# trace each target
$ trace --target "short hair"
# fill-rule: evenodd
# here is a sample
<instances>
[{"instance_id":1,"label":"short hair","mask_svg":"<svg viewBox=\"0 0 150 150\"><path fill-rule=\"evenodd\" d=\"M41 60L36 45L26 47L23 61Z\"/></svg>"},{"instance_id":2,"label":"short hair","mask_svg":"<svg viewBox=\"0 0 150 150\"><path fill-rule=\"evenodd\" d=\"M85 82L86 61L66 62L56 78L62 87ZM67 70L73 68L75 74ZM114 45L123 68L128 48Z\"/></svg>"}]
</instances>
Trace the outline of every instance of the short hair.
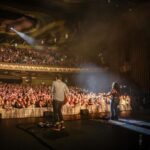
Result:
<instances>
[{"instance_id":1,"label":"short hair","mask_svg":"<svg viewBox=\"0 0 150 150\"><path fill-rule=\"evenodd\" d=\"M59 74L57 74L56 77L56 79L58 79L62 80L62 76Z\"/></svg>"}]
</instances>

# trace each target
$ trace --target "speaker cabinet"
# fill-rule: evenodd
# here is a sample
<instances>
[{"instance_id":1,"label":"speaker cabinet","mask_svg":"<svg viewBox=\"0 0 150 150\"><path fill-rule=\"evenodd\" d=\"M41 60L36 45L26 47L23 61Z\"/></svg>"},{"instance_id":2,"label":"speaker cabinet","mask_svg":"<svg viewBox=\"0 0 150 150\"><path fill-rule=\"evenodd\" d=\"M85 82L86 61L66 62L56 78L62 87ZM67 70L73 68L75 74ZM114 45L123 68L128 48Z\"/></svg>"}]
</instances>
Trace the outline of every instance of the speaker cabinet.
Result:
<instances>
[{"instance_id":1,"label":"speaker cabinet","mask_svg":"<svg viewBox=\"0 0 150 150\"><path fill-rule=\"evenodd\" d=\"M82 109L84 110L80 110L81 119L88 119L89 117L89 110L87 109Z\"/></svg>"}]
</instances>

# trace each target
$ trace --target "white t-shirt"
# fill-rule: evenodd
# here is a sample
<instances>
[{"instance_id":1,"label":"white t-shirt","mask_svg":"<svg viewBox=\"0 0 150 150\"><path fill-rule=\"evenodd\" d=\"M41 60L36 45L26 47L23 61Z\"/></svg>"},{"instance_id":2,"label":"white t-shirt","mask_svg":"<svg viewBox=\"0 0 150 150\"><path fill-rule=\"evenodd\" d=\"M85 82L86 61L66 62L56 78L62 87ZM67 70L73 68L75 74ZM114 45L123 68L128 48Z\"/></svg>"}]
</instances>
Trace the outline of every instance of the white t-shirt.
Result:
<instances>
[{"instance_id":1,"label":"white t-shirt","mask_svg":"<svg viewBox=\"0 0 150 150\"><path fill-rule=\"evenodd\" d=\"M57 81L53 81L52 86L52 90L51 88L52 91L53 99L59 101L64 101L65 95L66 93L66 95L69 94L69 90L66 84L60 80L55 80Z\"/></svg>"}]
</instances>

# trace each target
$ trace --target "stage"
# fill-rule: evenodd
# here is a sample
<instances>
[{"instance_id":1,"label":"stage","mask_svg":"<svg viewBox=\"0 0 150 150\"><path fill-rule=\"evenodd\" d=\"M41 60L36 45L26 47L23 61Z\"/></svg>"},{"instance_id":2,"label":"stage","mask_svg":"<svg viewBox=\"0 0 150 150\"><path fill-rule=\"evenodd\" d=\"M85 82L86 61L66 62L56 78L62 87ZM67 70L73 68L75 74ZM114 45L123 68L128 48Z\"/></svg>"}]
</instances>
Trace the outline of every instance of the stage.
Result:
<instances>
[{"instance_id":1,"label":"stage","mask_svg":"<svg viewBox=\"0 0 150 150\"><path fill-rule=\"evenodd\" d=\"M7 119L1 120L0 124L1 134L1 145L5 150L10 149L20 150L29 149L45 150L49 149L56 150L63 150L90 149L113 150L113 149L120 150L128 150L132 149L141 150L150 150L150 125L149 121L143 121L139 123L138 121L120 119L119 121L112 121L100 118L96 119L88 119L65 121L66 129L59 131L53 131L51 128L45 127L42 128L38 126L39 122L45 122L50 120L43 118L30 118L26 119Z\"/></svg>"}]
</instances>

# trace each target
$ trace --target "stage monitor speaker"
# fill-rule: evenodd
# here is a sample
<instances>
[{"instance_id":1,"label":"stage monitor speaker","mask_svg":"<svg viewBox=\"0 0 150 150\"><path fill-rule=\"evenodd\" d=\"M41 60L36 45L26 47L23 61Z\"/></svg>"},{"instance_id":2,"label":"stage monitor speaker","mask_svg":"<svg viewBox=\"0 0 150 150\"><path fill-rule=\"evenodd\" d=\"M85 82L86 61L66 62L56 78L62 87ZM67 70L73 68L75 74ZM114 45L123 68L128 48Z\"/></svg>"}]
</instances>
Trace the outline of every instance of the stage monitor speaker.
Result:
<instances>
[{"instance_id":1,"label":"stage monitor speaker","mask_svg":"<svg viewBox=\"0 0 150 150\"><path fill-rule=\"evenodd\" d=\"M81 110L80 111L81 119L88 119L89 117L89 110L87 109L83 109Z\"/></svg>"},{"instance_id":2,"label":"stage monitor speaker","mask_svg":"<svg viewBox=\"0 0 150 150\"><path fill-rule=\"evenodd\" d=\"M49 111L44 111L43 116L46 117L51 117L49 118L53 117L53 112Z\"/></svg>"}]
</instances>

